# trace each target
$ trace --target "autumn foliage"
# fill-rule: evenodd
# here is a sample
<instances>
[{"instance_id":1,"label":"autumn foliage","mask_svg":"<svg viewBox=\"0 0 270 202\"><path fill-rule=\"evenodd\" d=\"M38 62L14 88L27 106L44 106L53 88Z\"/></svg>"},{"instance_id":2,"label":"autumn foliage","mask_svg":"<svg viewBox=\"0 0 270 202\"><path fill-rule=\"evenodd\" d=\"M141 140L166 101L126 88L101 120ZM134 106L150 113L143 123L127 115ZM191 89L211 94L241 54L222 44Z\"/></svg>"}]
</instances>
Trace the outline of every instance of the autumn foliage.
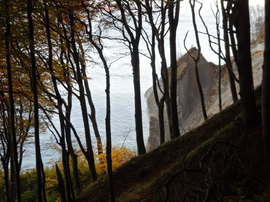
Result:
<instances>
[{"instance_id":1,"label":"autumn foliage","mask_svg":"<svg viewBox=\"0 0 270 202\"><path fill-rule=\"evenodd\" d=\"M21 174L23 185L22 194L22 198L27 201L35 200L35 194L36 190L35 189L36 185L35 182L36 178L35 171L31 170ZM137 154L128 148L124 147L114 146L112 149L112 160L113 170L116 170L120 166L129 160ZM58 183L56 174L54 168L44 170L46 174L46 193L48 197L48 200L57 201L61 199L57 191ZM103 153L98 154L97 150L95 154L96 162L97 175L102 175L106 174L107 167L106 162L106 154L104 150ZM86 163L83 155L80 155L79 163L80 177L82 180L82 182L88 182L90 174ZM4 181L0 180L0 192L2 192L4 188ZM63 175L62 163L58 162L61 171ZM0 173L0 179L1 179L2 173ZM0 199L1 202L1 196Z\"/></svg>"},{"instance_id":2,"label":"autumn foliage","mask_svg":"<svg viewBox=\"0 0 270 202\"><path fill-rule=\"evenodd\" d=\"M116 146L112 147L112 167L114 171L116 169L124 163L126 162L136 155L136 153L126 147L121 147ZM107 166L106 163L106 155L105 150L104 152L100 154L96 154L96 157L98 160L96 164L96 168L98 175L106 173Z\"/></svg>"},{"instance_id":3,"label":"autumn foliage","mask_svg":"<svg viewBox=\"0 0 270 202\"><path fill-rule=\"evenodd\" d=\"M113 170L115 170L124 163L126 162L136 155L136 153L128 148L126 147L113 146L112 149L112 164ZM95 162L97 174L100 175L106 174L107 168L106 153L104 148L104 151L99 153L99 155L97 151L95 153L96 164ZM82 155L80 155L79 166L79 168L83 174L83 170L87 170L87 168L85 160Z\"/></svg>"}]
</instances>

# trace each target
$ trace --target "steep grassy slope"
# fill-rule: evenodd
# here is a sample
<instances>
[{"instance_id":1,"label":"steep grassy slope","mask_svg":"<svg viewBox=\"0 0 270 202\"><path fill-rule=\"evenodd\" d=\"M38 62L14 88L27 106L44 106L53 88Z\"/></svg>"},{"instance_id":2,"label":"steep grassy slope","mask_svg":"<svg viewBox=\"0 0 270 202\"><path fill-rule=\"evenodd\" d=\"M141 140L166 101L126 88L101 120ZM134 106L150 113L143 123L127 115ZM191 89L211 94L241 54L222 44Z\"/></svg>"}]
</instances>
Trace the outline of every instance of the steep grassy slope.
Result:
<instances>
[{"instance_id":1,"label":"steep grassy slope","mask_svg":"<svg viewBox=\"0 0 270 202\"><path fill-rule=\"evenodd\" d=\"M257 201L267 201L270 195L265 191L268 185L267 180L269 176L266 171L264 163L260 119L252 126L244 130L241 125L240 116L240 109L239 102L211 118L202 125L189 133L165 144L145 155L134 158L129 162L120 167L114 174L117 201L144 201L148 202L165 201L238 201L246 199L253 199L257 198ZM86 201L101 202L108 201L108 194L107 177L102 177L95 184L91 184L83 192L77 201ZM257 89L257 98L261 92Z\"/></svg>"}]
</instances>

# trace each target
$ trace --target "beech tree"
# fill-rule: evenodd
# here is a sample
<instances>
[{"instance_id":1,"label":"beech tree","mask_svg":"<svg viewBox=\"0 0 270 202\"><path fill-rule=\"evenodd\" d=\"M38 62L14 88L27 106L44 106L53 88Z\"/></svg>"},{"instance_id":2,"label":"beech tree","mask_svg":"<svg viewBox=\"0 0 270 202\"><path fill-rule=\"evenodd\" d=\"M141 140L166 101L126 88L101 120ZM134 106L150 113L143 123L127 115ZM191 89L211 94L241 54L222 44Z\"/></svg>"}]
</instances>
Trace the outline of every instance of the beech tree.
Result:
<instances>
[{"instance_id":1,"label":"beech tree","mask_svg":"<svg viewBox=\"0 0 270 202\"><path fill-rule=\"evenodd\" d=\"M27 38L15 29L21 28L19 29L25 28L27 21L25 20L23 24L18 23L18 19L22 19L21 15L16 15L13 13L22 13L21 8L14 7L14 1L3 1L1 6L8 2L8 11L9 19L6 23L8 26L3 27L6 31L0 34L1 42L5 42L6 46L1 46L0 52L0 68L1 66L0 74L1 110L0 126L1 130L0 139L0 154L4 172L5 184L5 193L7 201L14 201L20 192L20 189L16 188L15 177L19 175L16 172L20 173L25 149L24 146L28 138L32 138L33 120L33 107L31 87L28 68L30 57L25 51L24 47L20 46L20 42L24 40L24 46L27 46ZM12 147L11 134L11 127L15 136L15 145ZM16 162L14 163L15 159L13 156L13 148L15 148L17 153ZM12 128L9 120L12 115L14 117L12 122L14 126ZM17 164L17 170L15 173L15 165ZM12 97L13 97L11 104L9 104ZM9 95L11 91L12 96ZM15 108L12 111L11 108ZM6 20L5 16L3 19Z\"/></svg>"},{"instance_id":2,"label":"beech tree","mask_svg":"<svg viewBox=\"0 0 270 202\"><path fill-rule=\"evenodd\" d=\"M235 83L235 76L233 70L233 66L231 60L230 39L229 41L229 19L230 13L229 15L230 9L230 4L232 3L227 3L226 8L224 4L225 4L224 0L221 0L222 19L223 25L223 30L225 55L225 62L228 70L230 85L233 102L236 102L238 99Z\"/></svg>"},{"instance_id":3,"label":"beech tree","mask_svg":"<svg viewBox=\"0 0 270 202\"><path fill-rule=\"evenodd\" d=\"M243 124L247 126L248 124L252 124L255 119L257 115L256 104L255 99L253 79L252 70L251 58L250 41L250 31L249 8L249 0L238 0L234 1L232 13L233 22L232 22L236 30L237 46L237 55L236 62L238 69L239 74L240 94L241 100L242 116Z\"/></svg>"},{"instance_id":4,"label":"beech tree","mask_svg":"<svg viewBox=\"0 0 270 202\"><path fill-rule=\"evenodd\" d=\"M40 128L39 121L39 102L38 98L37 79L37 71L35 54L34 37L34 29L32 16L33 8L32 4L32 0L27 0L27 14L29 34L28 36L29 38L29 45L31 61L31 84L33 96L34 108L34 131L35 129L34 135L35 139L36 159L36 170L37 174L38 194L38 200L39 202L46 201L45 186L45 178L43 164L41 156L40 141L39 132Z\"/></svg>"},{"instance_id":5,"label":"beech tree","mask_svg":"<svg viewBox=\"0 0 270 202\"><path fill-rule=\"evenodd\" d=\"M111 119L111 109L110 82L110 74L109 65L106 58L103 50L104 50L103 42L101 40L102 35L102 31L99 24L96 32L97 36L94 38L93 34L94 32L93 24L91 18L91 13L89 9L86 4L82 1L82 5L85 10L87 14L87 18L88 26L84 23L85 29L88 36L88 39L98 53L100 59L104 68L106 77L106 87L105 91L106 95L106 116L105 120L106 136L106 155L107 167L108 179L110 198L111 202L115 202L115 196L113 182L112 160L112 156L111 154L112 150Z\"/></svg>"},{"instance_id":6,"label":"beech tree","mask_svg":"<svg viewBox=\"0 0 270 202\"><path fill-rule=\"evenodd\" d=\"M167 20L167 16L168 6L165 1L160 1L159 3L155 1L150 1L146 0L145 3L145 9L148 17L152 32L152 37L149 44L152 48L148 48L151 53L150 54L152 71L153 87L153 91L155 99L158 109L159 125L160 137L160 142L161 144L165 142L165 127L164 116L165 102L166 104L166 111L168 120L169 130L169 136L171 137L172 126L171 109L170 104L169 85L168 70L167 63L167 59L165 53L165 37L167 32L166 28ZM155 40L157 41L157 45L159 54L161 59L161 80L160 84L157 77L156 66L155 61L157 57L155 52L155 48L156 44ZM158 94L159 90L161 93L161 97L159 98ZM154 10L156 7L157 11ZM149 33L145 33L146 35Z\"/></svg>"},{"instance_id":7,"label":"beech tree","mask_svg":"<svg viewBox=\"0 0 270 202\"><path fill-rule=\"evenodd\" d=\"M103 153L103 146L101 137L96 117L96 111L92 96L92 95L89 83L87 78L88 78L86 71L86 64L85 60L86 60L85 52L83 46L83 45L80 41L79 43L81 59L80 61L82 69L82 74L85 79L84 80L84 85L85 87L87 100L90 107L90 112L89 117L92 123L92 127L96 138L97 144L98 153L100 154Z\"/></svg>"},{"instance_id":8,"label":"beech tree","mask_svg":"<svg viewBox=\"0 0 270 202\"><path fill-rule=\"evenodd\" d=\"M83 118L84 128L85 132L86 146L87 150L86 151L85 156L89 164L89 166L91 173L92 180L95 181L97 180L97 172L96 174L94 155L93 151L91 138L90 131L90 127L89 122L85 97L85 88L83 84L82 71L81 73L80 59L79 52L76 45L76 38L75 31L76 33L75 26L74 13L72 10L68 10L69 23L70 27L70 34L71 40L67 39L68 43L70 42L71 43L70 50L75 64L75 68L74 68L76 75L76 80L78 84L79 90L79 99L81 107L81 110Z\"/></svg>"},{"instance_id":9,"label":"beech tree","mask_svg":"<svg viewBox=\"0 0 270 202\"><path fill-rule=\"evenodd\" d=\"M5 195L6 201L10 201L12 197L10 195L10 191L9 166L11 153L10 150L11 146L10 145L10 133L8 132L7 125L7 117L6 113L7 109L7 102L4 98L4 94L2 91L0 94L0 99L1 119L0 119L2 124L1 125L0 130L1 128L0 137L0 143L1 141L0 148L0 156L3 170L4 174L5 190Z\"/></svg>"},{"instance_id":10,"label":"beech tree","mask_svg":"<svg viewBox=\"0 0 270 202\"><path fill-rule=\"evenodd\" d=\"M67 104L64 104L66 113L63 117L65 121L65 129L68 152L72 158L72 163L74 179L76 185L77 193L80 191L80 183L78 173L77 156L73 149L71 138L71 132L74 134L79 146L87 161L92 176L92 180L95 181L97 177L95 169L95 163L90 132L90 128L89 116L87 107L86 98L92 99L89 95L91 96L90 89L87 82L86 72L85 67L86 69L83 46L82 41L84 40L80 34L82 30L78 26L74 24L75 20L79 20L76 9L80 9L80 2L67 4L67 5L59 3L56 6L59 11L57 17L59 25L55 25L53 30L59 37L59 44L56 46L60 46L61 52L59 56L60 66L62 66L65 75L62 79L61 70L56 78L58 82L63 86L68 93ZM71 121L72 94L80 101L86 142L86 149L84 146L76 130ZM102 146L100 137L98 133L97 140L98 150L100 153ZM96 118L90 114L90 118L93 124L93 118ZM93 103L90 103L90 108L94 109ZM78 90L73 84L78 84ZM94 126L93 127L96 135L96 133Z\"/></svg>"},{"instance_id":11,"label":"beech tree","mask_svg":"<svg viewBox=\"0 0 270 202\"><path fill-rule=\"evenodd\" d=\"M196 55L197 56L194 56L190 55L194 61L195 69L196 83L197 81L198 89L199 91L201 104L203 116L205 121L208 118L206 110L205 102L204 97L203 89L201 83L199 74L198 65L200 59L201 53L201 47L200 42L197 25L196 20L195 11L195 7L196 1L194 0L189 0L189 2L191 9L193 26L196 40L196 44L197 44L198 51ZM200 6L200 10L202 7L202 3Z\"/></svg>"},{"instance_id":12,"label":"beech tree","mask_svg":"<svg viewBox=\"0 0 270 202\"><path fill-rule=\"evenodd\" d=\"M265 43L264 58L263 71L262 92L262 118L263 128L264 144L266 157L268 165L268 169L270 169L270 106L269 108L270 98L269 90L270 86L270 2L266 0L265 1Z\"/></svg>"},{"instance_id":13,"label":"beech tree","mask_svg":"<svg viewBox=\"0 0 270 202\"><path fill-rule=\"evenodd\" d=\"M64 113L62 110L63 103L61 95L59 91L55 74L53 66L53 51L51 35L50 26L49 14L48 7L46 2L44 2L45 18L45 23L47 40L48 48L48 65L51 76L56 97L57 102L56 105L57 110L58 108L59 114L59 119L60 123L61 135L59 135L60 140L59 143L62 149L62 160L65 177L66 187L65 185L66 193L66 197L68 201L72 201L75 197L71 179L69 163L69 159L68 156L69 152L66 151L66 142L69 142L68 147L70 153L74 154L74 150L72 145L69 140L66 140L70 137L68 137L65 124ZM74 177L76 181L77 179L78 181L78 177L76 174L77 167L75 167L76 170L74 171L75 175ZM72 158L73 161L76 161L76 158ZM76 162L72 162L75 163L76 166Z\"/></svg>"},{"instance_id":14,"label":"beech tree","mask_svg":"<svg viewBox=\"0 0 270 202\"><path fill-rule=\"evenodd\" d=\"M10 14L9 1L5 0L6 22L6 30L5 41L6 57L6 61L8 77L8 87L9 101L8 108L9 114L8 112L9 122L8 127L10 131L9 132L11 136L10 140L11 152L11 160L13 165L12 168L13 168L11 172L13 172L14 180L12 177L11 181L11 184L15 183L16 187L16 189L11 191L16 192L18 202L22 201L21 200L20 183L20 176L18 159L17 144L16 132L15 125L15 115L14 98L13 89L12 68L11 63L10 44L11 40L10 19Z\"/></svg>"},{"instance_id":15,"label":"beech tree","mask_svg":"<svg viewBox=\"0 0 270 202\"><path fill-rule=\"evenodd\" d=\"M118 30L122 30L123 37L128 43L128 47L130 52L132 69L133 71L133 77L134 95L135 115L136 137L138 152L139 155L146 153L146 151L143 136L142 110L141 103L141 95L140 72L140 60L139 45L141 37L142 31L142 6L140 1L138 0L131 2L128 0L115 0L120 13L120 18L115 18L118 22L122 23L122 28L117 28ZM136 12L133 11L136 10Z\"/></svg>"},{"instance_id":16,"label":"beech tree","mask_svg":"<svg viewBox=\"0 0 270 202\"><path fill-rule=\"evenodd\" d=\"M172 139L180 135L178 119L177 100L177 59L176 38L176 34L179 20L180 6L180 0L169 0L168 2L167 0L168 8L168 13L170 37L169 39L170 43L170 58L171 62L170 69L171 67L170 82L170 106L171 116L168 118L171 119L172 126L171 127L171 137Z\"/></svg>"}]
</instances>

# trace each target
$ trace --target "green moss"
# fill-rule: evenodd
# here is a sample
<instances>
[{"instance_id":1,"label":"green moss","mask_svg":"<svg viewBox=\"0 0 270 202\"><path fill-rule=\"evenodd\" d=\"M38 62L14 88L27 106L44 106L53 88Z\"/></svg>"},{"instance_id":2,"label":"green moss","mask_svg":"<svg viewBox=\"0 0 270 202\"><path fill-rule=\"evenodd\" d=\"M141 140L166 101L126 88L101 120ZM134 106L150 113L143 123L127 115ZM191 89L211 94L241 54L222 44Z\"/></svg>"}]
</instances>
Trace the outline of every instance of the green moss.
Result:
<instances>
[{"instance_id":1,"label":"green moss","mask_svg":"<svg viewBox=\"0 0 270 202\"><path fill-rule=\"evenodd\" d=\"M132 201L145 201L140 197L149 186L150 188L154 181L152 180L150 181L145 182L147 183L138 184L130 189L126 191L121 195L119 196L117 201L123 201L127 202Z\"/></svg>"},{"instance_id":2,"label":"green moss","mask_svg":"<svg viewBox=\"0 0 270 202\"><path fill-rule=\"evenodd\" d=\"M203 142L198 146L189 152L186 158L187 160L187 162L192 161L199 161L202 155L206 153L213 145L218 143L219 142L227 141L232 137L236 135L237 135L237 131L239 131L236 124L234 122L215 132L213 136L207 140ZM207 132L209 131L204 131Z\"/></svg>"}]
</instances>

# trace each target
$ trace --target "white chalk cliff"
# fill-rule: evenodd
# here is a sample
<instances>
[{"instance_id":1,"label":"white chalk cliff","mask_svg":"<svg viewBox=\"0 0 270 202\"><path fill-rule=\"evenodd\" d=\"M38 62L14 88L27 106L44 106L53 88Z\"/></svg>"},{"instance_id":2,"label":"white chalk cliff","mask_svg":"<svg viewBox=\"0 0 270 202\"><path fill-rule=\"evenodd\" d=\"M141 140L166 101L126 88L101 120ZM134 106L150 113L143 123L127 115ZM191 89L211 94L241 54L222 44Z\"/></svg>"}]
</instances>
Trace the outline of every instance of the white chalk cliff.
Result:
<instances>
[{"instance_id":1,"label":"white chalk cliff","mask_svg":"<svg viewBox=\"0 0 270 202\"><path fill-rule=\"evenodd\" d=\"M204 122L201 106L200 97L196 80L194 62L188 53L179 59L177 73L177 94L178 112L179 124L181 135L200 125ZM218 66L208 61L201 55L198 66L200 78L204 94L207 111L209 117L219 112L218 85ZM158 109L155 102L152 87L145 92L148 109L149 119L149 137L147 145L147 149L150 151L160 145L159 134ZM263 55L263 45L261 44L252 49L252 60L254 80L255 88L261 84ZM224 65L222 68L222 79L221 83L222 89L221 91L222 95L222 105L223 109L233 103L232 99L227 70ZM167 118L165 118L165 141L170 141L168 123ZM193 48L188 51L193 55L197 54L197 48Z\"/></svg>"}]
</instances>

